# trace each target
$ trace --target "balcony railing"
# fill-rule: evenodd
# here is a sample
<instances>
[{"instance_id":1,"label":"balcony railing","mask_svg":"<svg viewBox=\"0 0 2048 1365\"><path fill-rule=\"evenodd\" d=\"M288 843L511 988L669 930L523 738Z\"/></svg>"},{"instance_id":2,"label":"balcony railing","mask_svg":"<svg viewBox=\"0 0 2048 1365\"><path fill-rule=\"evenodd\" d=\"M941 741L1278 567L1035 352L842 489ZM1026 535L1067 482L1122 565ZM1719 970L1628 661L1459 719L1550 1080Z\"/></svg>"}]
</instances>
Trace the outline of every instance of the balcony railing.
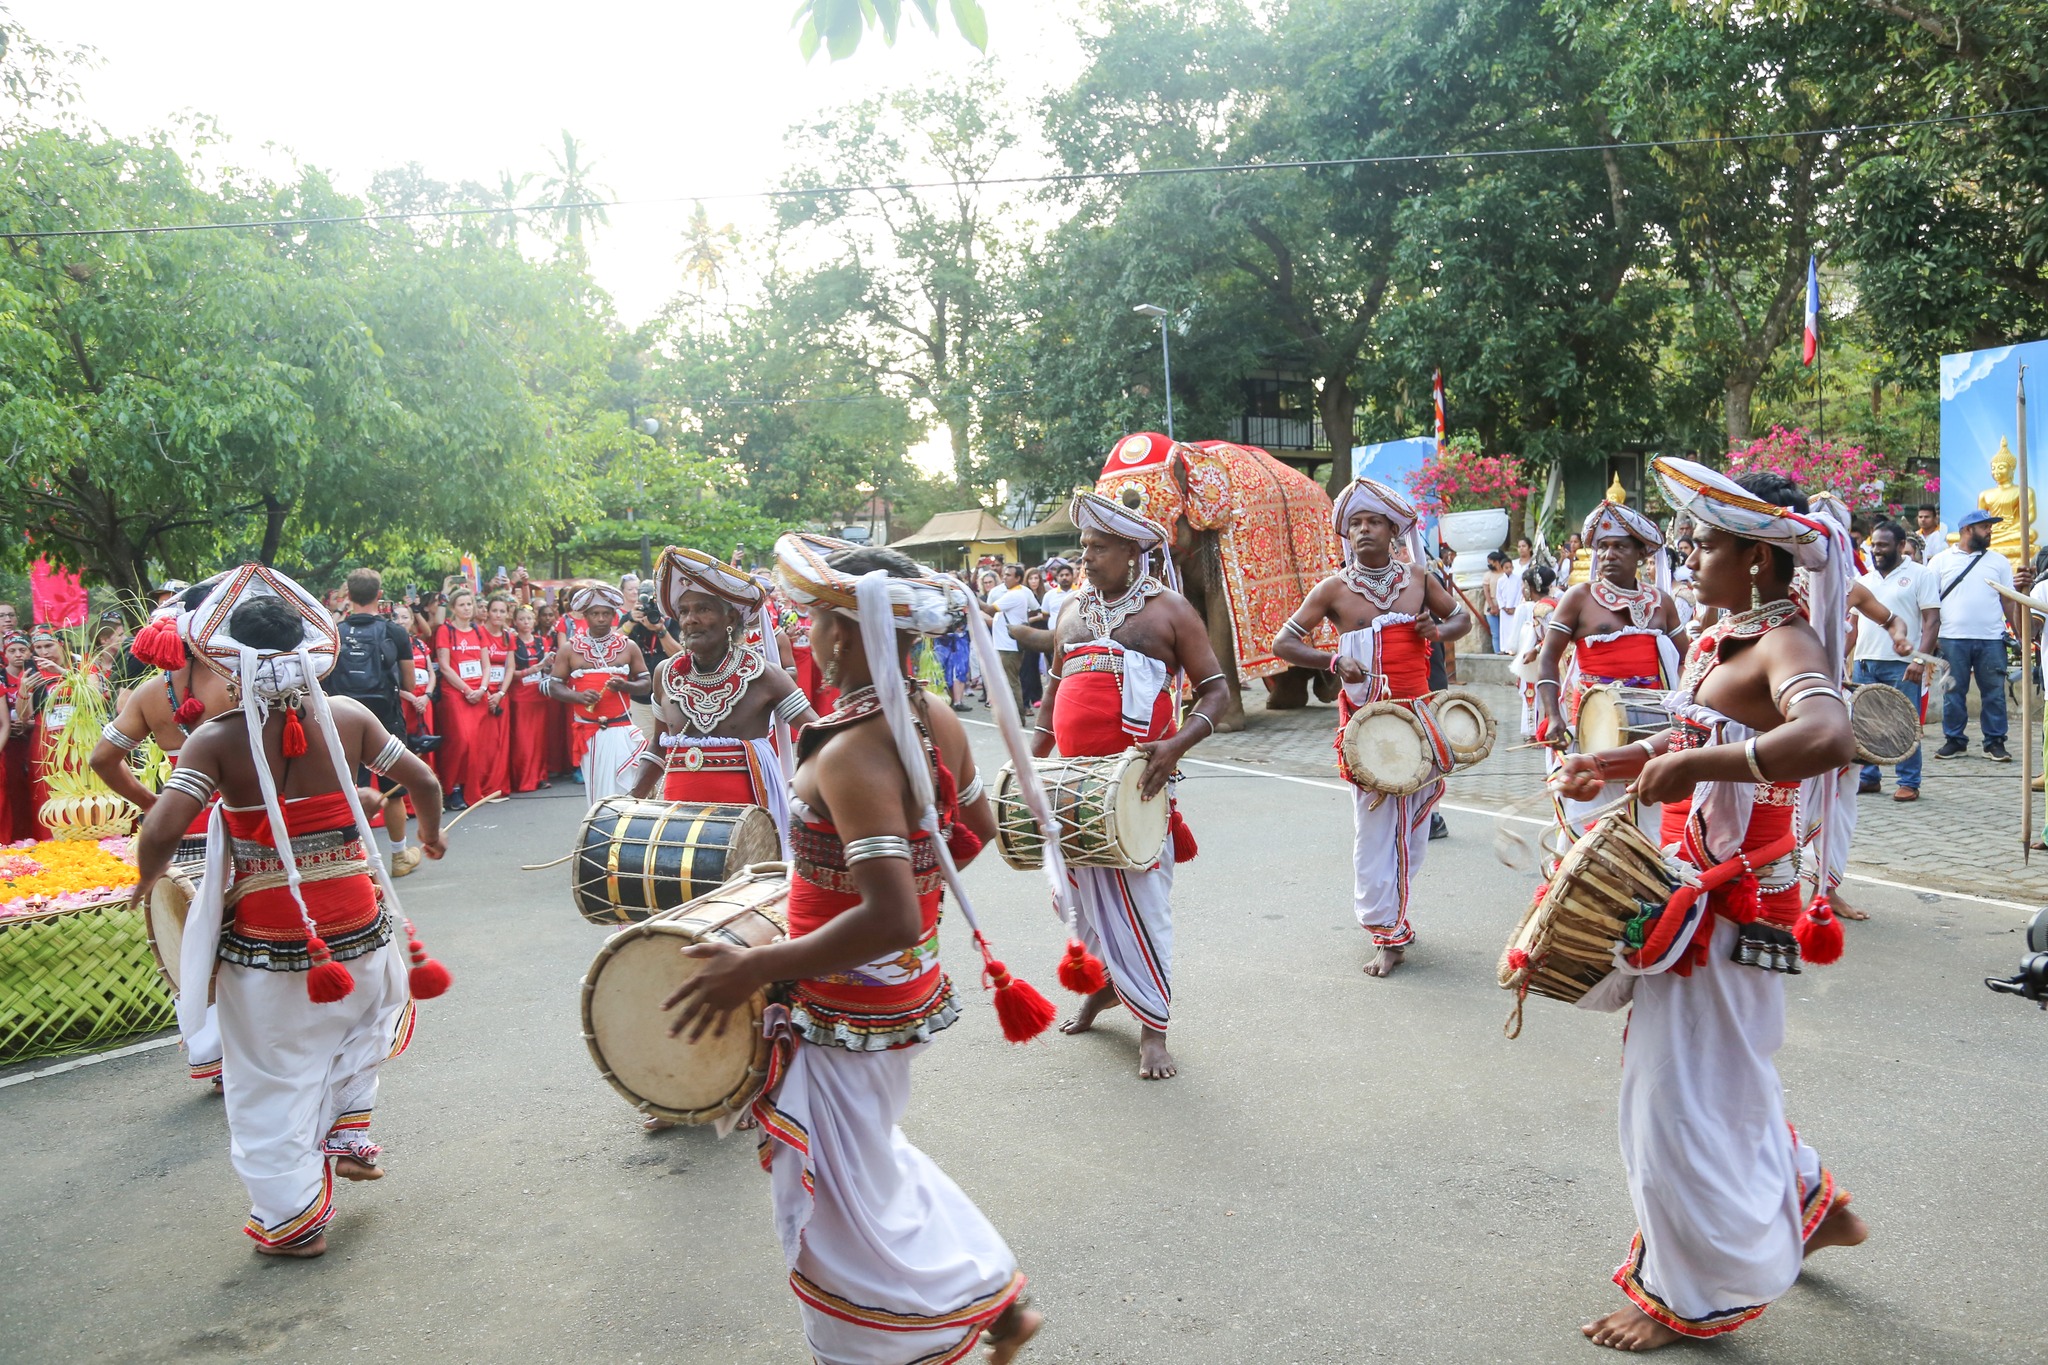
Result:
<instances>
[{"instance_id":1,"label":"balcony railing","mask_svg":"<svg viewBox=\"0 0 2048 1365\"><path fill-rule=\"evenodd\" d=\"M1228 439L1234 443L1255 446L1271 451L1290 450L1329 450L1329 443L1320 419L1256 416L1241 416L1230 419Z\"/></svg>"}]
</instances>

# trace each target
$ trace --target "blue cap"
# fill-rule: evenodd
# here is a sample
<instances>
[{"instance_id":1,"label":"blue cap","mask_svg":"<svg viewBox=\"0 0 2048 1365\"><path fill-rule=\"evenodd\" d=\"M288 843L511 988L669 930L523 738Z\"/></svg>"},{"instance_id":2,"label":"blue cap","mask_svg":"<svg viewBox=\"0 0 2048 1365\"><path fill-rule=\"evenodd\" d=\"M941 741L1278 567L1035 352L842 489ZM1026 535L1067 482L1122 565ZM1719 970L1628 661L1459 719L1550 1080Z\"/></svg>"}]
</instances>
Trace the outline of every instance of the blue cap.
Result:
<instances>
[{"instance_id":1,"label":"blue cap","mask_svg":"<svg viewBox=\"0 0 2048 1365\"><path fill-rule=\"evenodd\" d=\"M1965 514L1959 519L1958 526L1959 530L1982 524L1995 523L2004 519L1981 509L1975 509Z\"/></svg>"}]
</instances>

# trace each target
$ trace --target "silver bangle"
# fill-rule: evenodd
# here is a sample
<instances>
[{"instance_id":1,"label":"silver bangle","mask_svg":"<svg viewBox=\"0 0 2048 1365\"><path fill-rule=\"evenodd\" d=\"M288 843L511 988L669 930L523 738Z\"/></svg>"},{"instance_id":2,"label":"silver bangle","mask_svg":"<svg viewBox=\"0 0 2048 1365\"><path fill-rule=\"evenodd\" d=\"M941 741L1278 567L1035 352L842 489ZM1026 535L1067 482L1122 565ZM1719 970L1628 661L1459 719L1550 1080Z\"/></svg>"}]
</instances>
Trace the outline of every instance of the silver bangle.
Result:
<instances>
[{"instance_id":1,"label":"silver bangle","mask_svg":"<svg viewBox=\"0 0 2048 1365\"><path fill-rule=\"evenodd\" d=\"M1307 628L1303 627L1296 619L1290 617L1281 628L1280 634L1292 634L1298 637L1306 638L1309 632Z\"/></svg>"},{"instance_id":2,"label":"silver bangle","mask_svg":"<svg viewBox=\"0 0 2048 1365\"><path fill-rule=\"evenodd\" d=\"M1226 674L1221 670L1201 680L1194 684L1195 688L1198 690L1206 686L1209 682L1221 680L1225 679Z\"/></svg>"},{"instance_id":3,"label":"silver bangle","mask_svg":"<svg viewBox=\"0 0 2048 1365\"><path fill-rule=\"evenodd\" d=\"M800 691L793 691L775 705L774 712L786 722L794 723L803 712L809 709L809 699Z\"/></svg>"},{"instance_id":4,"label":"silver bangle","mask_svg":"<svg viewBox=\"0 0 2048 1365\"><path fill-rule=\"evenodd\" d=\"M1648 739L1642 739L1634 742L1630 747L1641 747L1648 757L1653 759L1659 756L1652 740Z\"/></svg>"},{"instance_id":5,"label":"silver bangle","mask_svg":"<svg viewBox=\"0 0 2048 1365\"><path fill-rule=\"evenodd\" d=\"M1743 753L1750 771L1758 782L1768 782L1769 780L1761 769L1757 753L1758 737L1752 737L1743 745Z\"/></svg>"},{"instance_id":6,"label":"silver bangle","mask_svg":"<svg viewBox=\"0 0 2048 1365\"><path fill-rule=\"evenodd\" d=\"M406 749L401 739L392 735L375 756L367 761L364 766L380 776L386 775Z\"/></svg>"},{"instance_id":7,"label":"silver bangle","mask_svg":"<svg viewBox=\"0 0 2048 1365\"><path fill-rule=\"evenodd\" d=\"M961 807L967 805L983 796L986 790L985 781L978 771L975 779L965 788L958 791L957 802Z\"/></svg>"},{"instance_id":8,"label":"silver bangle","mask_svg":"<svg viewBox=\"0 0 2048 1365\"><path fill-rule=\"evenodd\" d=\"M662 768L666 766L662 756L650 749L642 752L636 760L636 765L642 764Z\"/></svg>"},{"instance_id":9,"label":"silver bangle","mask_svg":"<svg viewBox=\"0 0 2048 1365\"><path fill-rule=\"evenodd\" d=\"M1781 713L1789 718L1792 711L1800 702L1811 696L1818 694L1836 699L1839 703L1842 699L1840 693L1831 687L1818 684L1801 690L1785 700L1781 705Z\"/></svg>"},{"instance_id":10,"label":"silver bangle","mask_svg":"<svg viewBox=\"0 0 2048 1365\"><path fill-rule=\"evenodd\" d=\"M1034 733L1053 735L1054 731L1050 728L1044 725L1034 725Z\"/></svg>"},{"instance_id":11,"label":"silver bangle","mask_svg":"<svg viewBox=\"0 0 2048 1365\"><path fill-rule=\"evenodd\" d=\"M1569 636L1572 632L1572 627L1554 618L1545 619L1544 630L1554 630Z\"/></svg>"},{"instance_id":12,"label":"silver bangle","mask_svg":"<svg viewBox=\"0 0 2048 1365\"><path fill-rule=\"evenodd\" d=\"M103 741L124 752L131 752L142 742L142 738L131 738L118 728L115 722L109 721L104 728L101 735Z\"/></svg>"},{"instance_id":13,"label":"silver bangle","mask_svg":"<svg viewBox=\"0 0 2048 1365\"><path fill-rule=\"evenodd\" d=\"M207 804L212 798L217 788L216 780L211 776L195 769L180 766L164 782L162 790L166 794L175 791L190 797L202 805Z\"/></svg>"},{"instance_id":14,"label":"silver bangle","mask_svg":"<svg viewBox=\"0 0 2048 1365\"><path fill-rule=\"evenodd\" d=\"M1194 720L1200 720L1208 725L1211 737L1216 733L1214 723L1208 715L1197 710L1190 713L1189 718L1190 724Z\"/></svg>"},{"instance_id":15,"label":"silver bangle","mask_svg":"<svg viewBox=\"0 0 2048 1365\"><path fill-rule=\"evenodd\" d=\"M904 836L871 836L846 842L843 847L844 861L849 869L858 863L885 858L898 858L909 861L912 857L910 840Z\"/></svg>"},{"instance_id":16,"label":"silver bangle","mask_svg":"<svg viewBox=\"0 0 2048 1365\"><path fill-rule=\"evenodd\" d=\"M1535 687L1539 689L1547 685L1554 688L1559 688L1561 693L1561 686L1558 680L1546 678L1540 678L1535 682Z\"/></svg>"}]
</instances>

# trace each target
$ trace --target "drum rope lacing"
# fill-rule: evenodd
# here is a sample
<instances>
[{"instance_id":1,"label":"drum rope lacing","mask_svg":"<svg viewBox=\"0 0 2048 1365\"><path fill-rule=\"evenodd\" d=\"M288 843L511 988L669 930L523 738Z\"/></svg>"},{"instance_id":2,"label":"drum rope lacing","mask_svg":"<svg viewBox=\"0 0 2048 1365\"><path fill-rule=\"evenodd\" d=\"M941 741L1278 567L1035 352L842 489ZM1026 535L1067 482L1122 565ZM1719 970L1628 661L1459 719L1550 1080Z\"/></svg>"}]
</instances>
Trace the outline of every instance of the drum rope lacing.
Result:
<instances>
[{"instance_id":1,"label":"drum rope lacing","mask_svg":"<svg viewBox=\"0 0 2048 1365\"><path fill-rule=\"evenodd\" d=\"M1602 578L1595 578L1589 585L1591 595L1600 606L1617 615L1625 615L1635 628L1647 629L1654 621L1659 605L1658 591L1653 585L1639 584L1635 589L1624 589Z\"/></svg>"},{"instance_id":2,"label":"drum rope lacing","mask_svg":"<svg viewBox=\"0 0 2048 1365\"><path fill-rule=\"evenodd\" d=\"M1381 611L1390 610L1408 584L1407 564L1399 561L1392 561L1378 569L1366 568L1352 561L1345 564L1340 572L1347 585L1371 602Z\"/></svg>"}]
</instances>

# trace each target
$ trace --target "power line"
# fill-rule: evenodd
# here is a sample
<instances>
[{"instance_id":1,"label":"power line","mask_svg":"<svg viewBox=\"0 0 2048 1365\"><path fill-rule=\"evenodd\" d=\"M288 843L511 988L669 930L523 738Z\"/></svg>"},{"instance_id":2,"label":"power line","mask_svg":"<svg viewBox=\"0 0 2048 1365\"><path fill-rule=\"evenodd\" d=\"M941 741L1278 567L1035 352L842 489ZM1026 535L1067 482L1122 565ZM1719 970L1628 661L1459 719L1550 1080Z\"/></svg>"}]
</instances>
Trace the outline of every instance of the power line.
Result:
<instances>
[{"instance_id":1,"label":"power line","mask_svg":"<svg viewBox=\"0 0 2048 1365\"><path fill-rule=\"evenodd\" d=\"M2030 106L1978 113L1870 124L1857 124L1793 131L1604 143L1231 163L1000 177L964 181L942 180L797 187L717 194L480 207L422 209L376 213L202 223L0 232L0 240L9 241L363 224L424 219L472 218L712 202L832 198L853 194L1085 184L1179 176L1200 176L1283 170L1316 170L1644 150L1663 150L1821 137L1853 138L1925 127L1952 126L2048 112L2048 106Z\"/></svg>"}]
</instances>

